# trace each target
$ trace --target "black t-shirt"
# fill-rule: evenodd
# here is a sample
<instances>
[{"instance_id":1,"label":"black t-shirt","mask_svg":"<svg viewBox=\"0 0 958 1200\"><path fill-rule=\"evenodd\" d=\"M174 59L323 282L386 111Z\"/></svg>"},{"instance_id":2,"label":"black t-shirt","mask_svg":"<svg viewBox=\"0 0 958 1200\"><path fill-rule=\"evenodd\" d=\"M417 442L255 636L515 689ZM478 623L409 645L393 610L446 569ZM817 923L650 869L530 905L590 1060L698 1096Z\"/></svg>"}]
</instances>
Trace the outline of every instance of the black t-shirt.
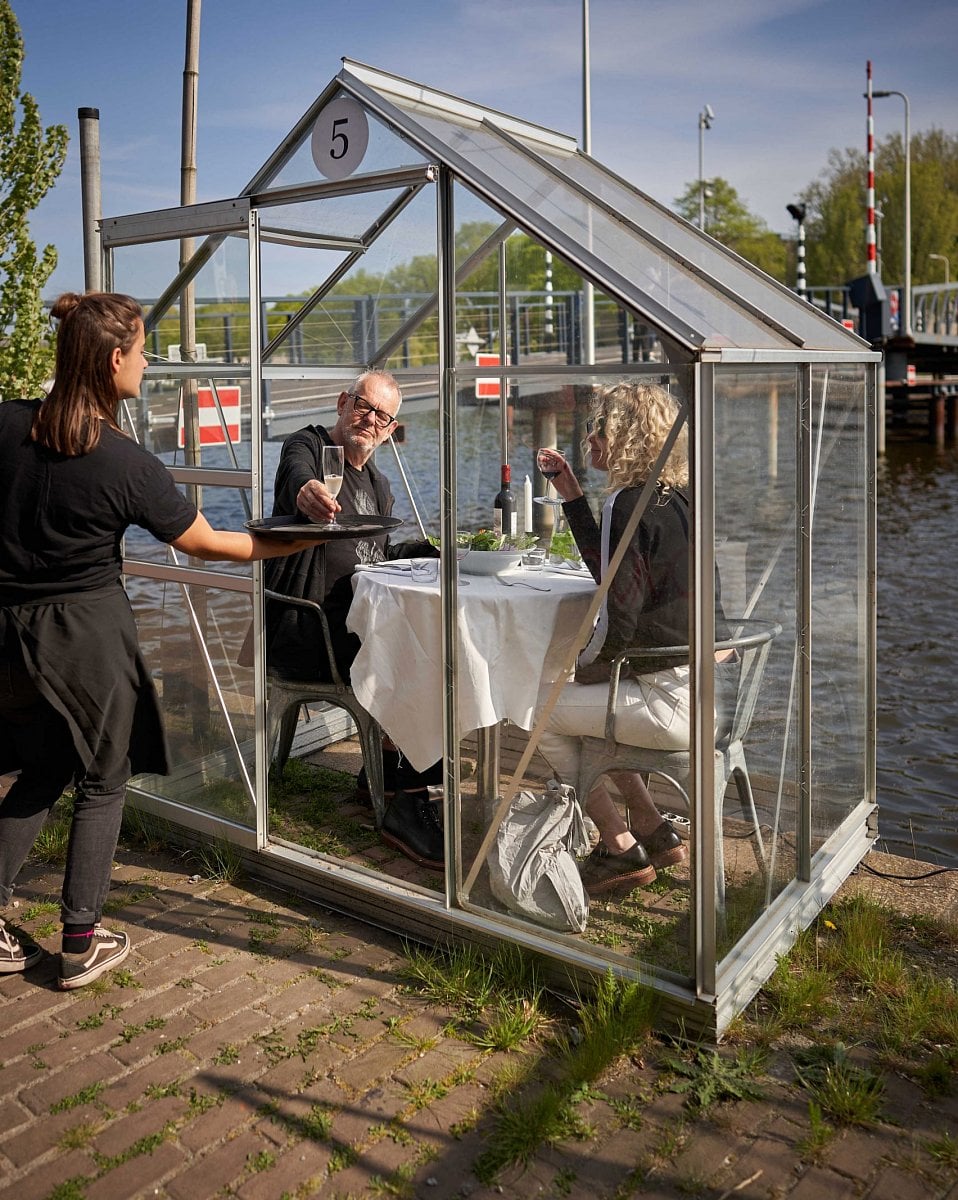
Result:
<instances>
[{"instance_id":1,"label":"black t-shirt","mask_svg":"<svg viewBox=\"0 0 958 1200\"><path fill-rule=\"evenodd\" d=\"M99 445L87 455L69 458L40 447L30 439L30 430L39 400L0 402L0 605L14 605L61 595L93 591L119 581L121 570L121 538L129 525L138 525L166 544L180 537L196 519L197 508L180 493L167 469L153 454L103 423Z\"/></svg>"}]
</instances>

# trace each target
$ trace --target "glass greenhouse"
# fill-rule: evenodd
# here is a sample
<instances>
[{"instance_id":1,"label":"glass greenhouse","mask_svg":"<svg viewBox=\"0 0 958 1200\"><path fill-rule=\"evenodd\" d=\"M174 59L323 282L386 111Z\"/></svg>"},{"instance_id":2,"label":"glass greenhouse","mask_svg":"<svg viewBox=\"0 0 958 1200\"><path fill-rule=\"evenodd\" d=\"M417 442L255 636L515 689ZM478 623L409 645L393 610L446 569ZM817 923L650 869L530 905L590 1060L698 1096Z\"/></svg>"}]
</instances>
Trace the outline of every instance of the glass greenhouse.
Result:
<instances>
[{"instance_id":1,"label":"glass greenhouse","mask_svg":"<svg viewBox=\"0 0 958 1200\"><path fill-rule=\"evenodd\" d=\"M238 197L101 221L105 287L135 295L144 304L150 361L141 396L124 414L130 433L161 457L217 528L235 528L269 514L282 439L308 424L334 424L338 397L368 365L392 371L404 392L400 429L376 456L396 495L397 537L431 538L442 553L428 580L399 580L426 607L393 612L358 571L351 621L365 639L350 689L296 688L271 673L264 650L262 569L198 563L131 531L125 547L125 577L164 710L176 765L173 775L134 779L131 799L195 840L226 839L244 855L252 872L414 937L517 943L573 974L611 970L647 981L660 995L665 1016L718 1038L875 840L875 354L865 342L589 157L567 136L349 60ZM536 466L537 446L565 449L597 514L605 478L581 454L589 398L597 385L646 378L665 385L678 400L690 451L694 613L688 633L694 720L688 751L649 759L609 737L588 739L579 791L603 770L646 773L659 807L688 838L690 862L660 875L655 887L592 903L583 931L559 930L512 910L493 895L487 865L504 813L519 788L540 791L550 772L539 749L543 711L560 691L600 609L601 595L587 579L559 591L558 573L482 579L456 561L457 532L489 527L502 464L509 464L528 536L569 559L553 506L525 501L549 492ZM445 873L421 869L380 840L381 798L371 813L353 803L354 777L365 755L374 792L380 728L423 770L442 751ZM743 665L735 729L717 745L713 712L717 590Z\"/></svg>"}]
</instances>

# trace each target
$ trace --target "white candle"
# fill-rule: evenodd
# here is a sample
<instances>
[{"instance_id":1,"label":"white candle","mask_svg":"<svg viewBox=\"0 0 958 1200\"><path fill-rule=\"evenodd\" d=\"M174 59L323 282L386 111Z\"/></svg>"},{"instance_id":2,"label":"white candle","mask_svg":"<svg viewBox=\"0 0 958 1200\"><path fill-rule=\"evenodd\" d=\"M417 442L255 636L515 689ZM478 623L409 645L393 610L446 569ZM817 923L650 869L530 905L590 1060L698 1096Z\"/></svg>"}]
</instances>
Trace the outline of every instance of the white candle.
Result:
<instances>
[{"instance_id":1,"label":"white candle","mask_svg":"<svg viewBox=\"0 0 958 1200\"><path fill-rule=\"evenodd\" d=\"M524 529L527 534L533 532L533 492L531 480L527 474L524 481Z\"/></svg>"}]
</instances>

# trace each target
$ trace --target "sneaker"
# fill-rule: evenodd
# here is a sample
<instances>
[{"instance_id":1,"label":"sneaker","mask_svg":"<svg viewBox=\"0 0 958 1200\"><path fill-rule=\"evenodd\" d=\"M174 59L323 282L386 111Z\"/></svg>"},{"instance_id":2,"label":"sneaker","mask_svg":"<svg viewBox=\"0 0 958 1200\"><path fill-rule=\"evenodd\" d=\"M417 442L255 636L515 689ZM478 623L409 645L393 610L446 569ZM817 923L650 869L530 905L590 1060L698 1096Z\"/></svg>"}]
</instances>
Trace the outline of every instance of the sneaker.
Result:
<instances>
[{"instance_id":1,"label":"sneaker","mask_svg":"<svg viewBox=\"0 0 958 1200\"><path fill-rule=\"evenodd\" d=\"M664 820L651 834L639 839L647 854L649 860L657 869L681 864L686 862L689 856L688 851L681 838L669 821Z\"/></svg>"},{"instance_id":2,"label":"sneaker","mask_svg":"<svg viewBox=\"0 0 958 1200\"><path fill-rule=\"evenodd\" d=\"M109 931L98 924L94 927L90 948L78 954L62 953L59 981L60 990L70 990L84 986L92 982L125 960L130 950L130 942L127 933Z\"/></svg>"},{"instance_id":3,"label":"sneaker","mask_svg":"<svg viewBox=\"0 0 958 1200\"><path fill-rule=\"evenodd\" d=\"M584 886L590 897L612 894L625 895L636 887L648 885L656 878L656 871L640 842L623 853L617 854L610 852L606 845L600 842L581 866L580 872Z\"/></svg>"},{"instance_id":4,"label":"sneaker","mask_svg":"<svg viewBox=\"0 0 958 1200\"><path fill-rule=\"evenodd\" d=\"M22 941L14 935L4 921L0 917L0 974L22 972L35 965L42 955L42 947L28 939Z\"/></svg>"},{"instance_id":5,"label":"sneaker","mask_svg":"<svg viewBox=\"0 0 958 1200\"><path fill-rule=\"evenodd\" d=\"M444 835L435 804L425 791L414 793L398 791L390 803L384 816L381 834L384 841L421 866L440 871L444 869Z\"/></svg>"}]
</instances>

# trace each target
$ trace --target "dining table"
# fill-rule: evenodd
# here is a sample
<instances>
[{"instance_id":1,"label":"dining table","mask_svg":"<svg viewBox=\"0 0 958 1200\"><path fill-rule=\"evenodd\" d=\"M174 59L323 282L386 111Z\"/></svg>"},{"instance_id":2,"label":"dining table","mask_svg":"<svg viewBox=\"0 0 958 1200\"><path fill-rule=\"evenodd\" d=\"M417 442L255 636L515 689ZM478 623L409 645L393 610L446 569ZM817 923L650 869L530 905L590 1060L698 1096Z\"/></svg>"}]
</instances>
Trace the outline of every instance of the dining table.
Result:
<instances>
[{"instance_id":1,"label":"dining table","mask_svg":"<svg viewBox=\"0 0 958 1200\"><path fill-rule=\"evenodd\" d=\"M596 585L585 569L547 567L542 570L512 569L497 575L459 574L457 592L458 662L458 740L478 731L487 760L486 775L497 781L497 763L489 773L488 754L498 757L498 728L504 720L531 731L541 689L571 667L576 645L585 640L581 631ZM351 667L351 685L358 699L378 722L416 770L423 771L443 756L442 716L444 685L439 572L437 559L400 559L358 568L353 577L354 594L347 620L348 627L363 644Z\"/></svg>"}]
</instances>

